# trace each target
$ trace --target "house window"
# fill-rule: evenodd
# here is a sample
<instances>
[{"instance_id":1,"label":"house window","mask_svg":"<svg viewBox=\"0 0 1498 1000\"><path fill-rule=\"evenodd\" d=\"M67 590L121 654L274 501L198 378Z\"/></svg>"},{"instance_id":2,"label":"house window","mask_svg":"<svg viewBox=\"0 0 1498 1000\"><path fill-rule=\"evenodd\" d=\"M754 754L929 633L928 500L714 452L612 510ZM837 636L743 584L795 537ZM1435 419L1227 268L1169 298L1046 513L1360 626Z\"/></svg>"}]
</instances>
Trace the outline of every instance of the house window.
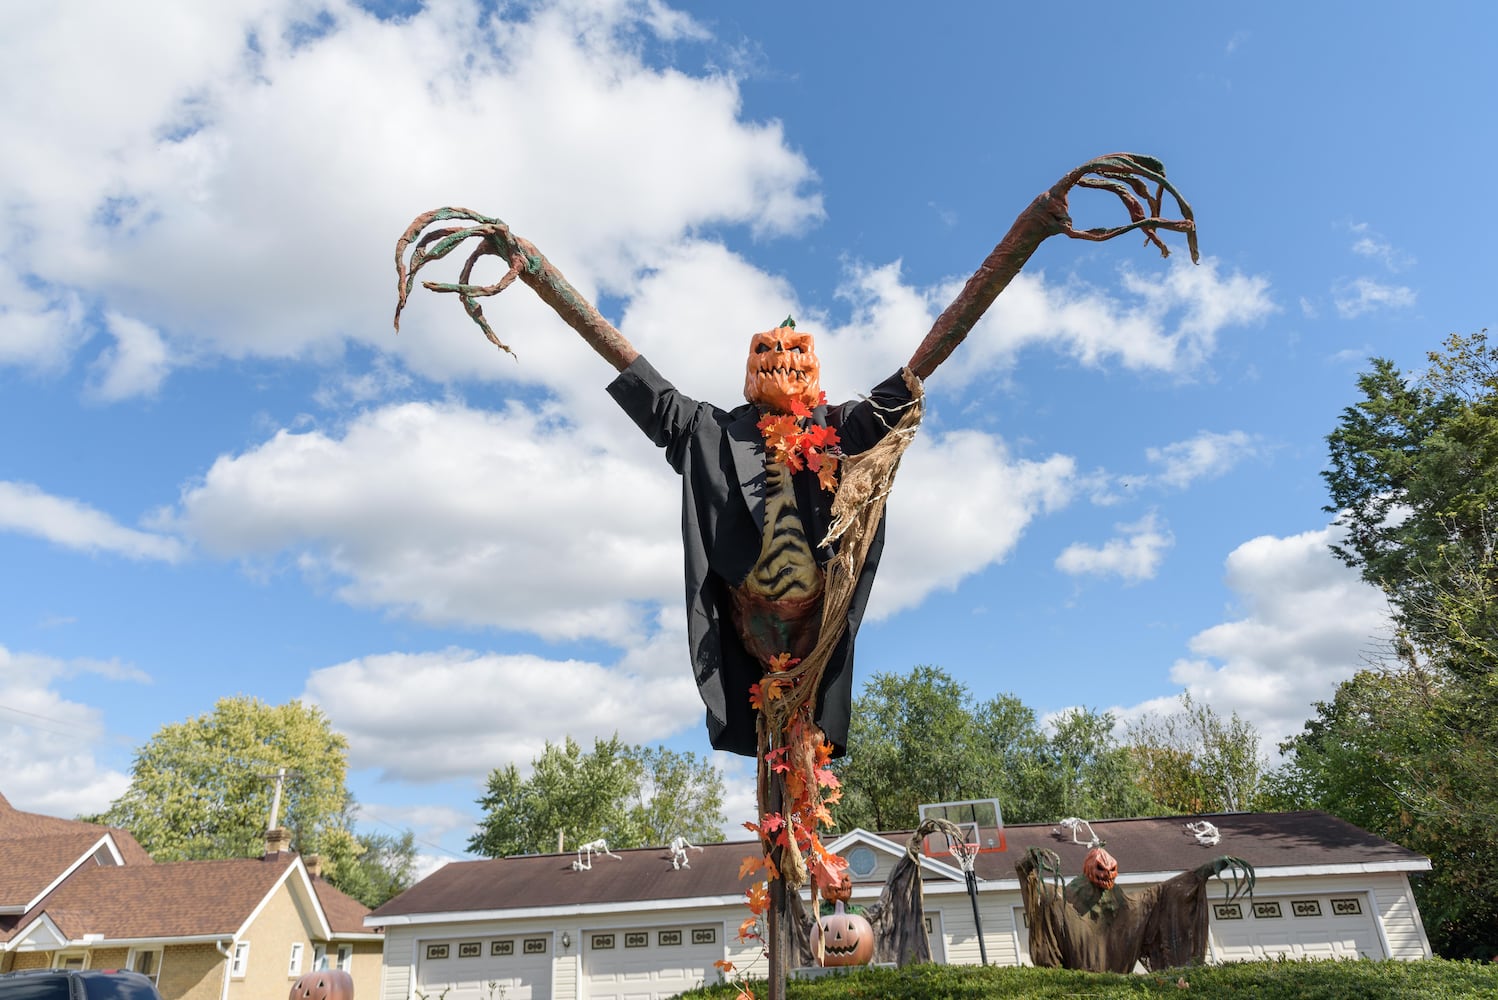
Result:
<instances>
[{"instance_id":1,"label":"house window","mask_svg":"<svg viewBox=\"0 0 1498 1000\"><path fill-rule=\"evenodd\" d=\"M352 945L340 945L337 950L337 968L343 971L351 971Z\"/></svg>"},{"instance_id":2,"label":"house window","mask_svg":"<svg viewBox=\"0 0 1498 1000\"><path fill-rule=\"evenodd\" d=\"M145 976L154 983L158 982L161 956L161 951L157 949L147 949L145 950L133 950L130 954L127 964L128 968Z\"/></svg>"},{"instance_id":3,"label":"house window","mask_svg":"<svg viewBox=\"0 0 1498 1000\"><path fill-rule=\"evenodd\" d=\"M312 968L316 971L324 971L328 969L328 962L326 945L318 943L314 943L313 948L313 959Z\"/></svg>"},{"instance_id":4,"label":"house window","mask_svg":"<svg viewBox=\"0 0 1498 1000\"><path fill-rule=\"evenodd\" d=\"M299 977L302 973L302 969L304 945L302 942L293 942L291 945L288 967L288 978L294 978Z\"/></svg>"},{"instance_id":5,"label":"house window","mask_svg":"<svg viewBox=\"0 0 1498 1000\"><path fill-rule=\"evenodd\" d=\"M80 970L86 968L87 954L80 952L59 953L53 967L59 969L75 969Z\"/></svg>"},{"instance_id":6,"label":"house window","mask_svg":"<svg viewBox=\"0 0 1498 1000\"><path fill-rule=\"evenodd\" d=\"M230 971L231 977L241 979L245 977L250 943L245 941L235 943L232 955Z\"/></svg>"}]
</instances>

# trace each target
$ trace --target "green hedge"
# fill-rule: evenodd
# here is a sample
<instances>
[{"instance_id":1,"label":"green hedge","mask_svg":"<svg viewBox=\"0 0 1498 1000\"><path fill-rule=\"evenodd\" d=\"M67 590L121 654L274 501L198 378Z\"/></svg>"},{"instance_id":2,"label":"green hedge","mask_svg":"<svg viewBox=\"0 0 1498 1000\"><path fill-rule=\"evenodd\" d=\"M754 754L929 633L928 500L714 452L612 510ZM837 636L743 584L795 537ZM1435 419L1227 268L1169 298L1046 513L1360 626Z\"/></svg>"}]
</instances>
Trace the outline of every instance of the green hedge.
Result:
<instances>
[{"instance_id":1,"label":"green hedge","mask_svg":"<svg viewBox=\"0 0 1498 1000\"><path fill-rule=\"evenodd\" d=\"M1450 998L1498 998L1498 965L1436 960L1416 962L1328 961L1283 961L1235 963L1137 975L1097 974L1052 969L926 965L899 969L872 969L787 984L787 1000L962 1000L982 998L1086 998L1092 1000L1153 997L1196 998L1232 997L1259 1000L1446 1000ZM682 1000L732 1000L739 992L726 984L681 994ZM764 981L746 983L759 1000L767 1000Z\"/></svg>"}]
</instances>

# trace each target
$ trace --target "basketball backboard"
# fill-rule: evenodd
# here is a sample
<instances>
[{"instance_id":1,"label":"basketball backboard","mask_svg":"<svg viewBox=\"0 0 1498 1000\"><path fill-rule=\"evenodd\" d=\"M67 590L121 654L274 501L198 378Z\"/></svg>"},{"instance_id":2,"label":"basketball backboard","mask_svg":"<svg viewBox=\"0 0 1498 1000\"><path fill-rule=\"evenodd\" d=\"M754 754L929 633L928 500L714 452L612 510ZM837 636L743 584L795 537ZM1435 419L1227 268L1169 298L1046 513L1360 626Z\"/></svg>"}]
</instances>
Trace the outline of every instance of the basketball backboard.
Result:
<instances>
[{"instance_id":1,"label":"basketball backboard","mask_svg":"<svg viewBox=\"0 0 1498 1000\"><path fill-rule=\"evenodd\" d=\"M934 818L945 819L955 824L964 833L964 846L979 853L1005 851L1006 847L1000 803L997 799L978 799L941 803L923 804L919 808L921 822ZM954 846L946 834L938 832L926 835L922 844L923 853L937 858L951 858L954 854Z\"/></svg>"}]
</instances>

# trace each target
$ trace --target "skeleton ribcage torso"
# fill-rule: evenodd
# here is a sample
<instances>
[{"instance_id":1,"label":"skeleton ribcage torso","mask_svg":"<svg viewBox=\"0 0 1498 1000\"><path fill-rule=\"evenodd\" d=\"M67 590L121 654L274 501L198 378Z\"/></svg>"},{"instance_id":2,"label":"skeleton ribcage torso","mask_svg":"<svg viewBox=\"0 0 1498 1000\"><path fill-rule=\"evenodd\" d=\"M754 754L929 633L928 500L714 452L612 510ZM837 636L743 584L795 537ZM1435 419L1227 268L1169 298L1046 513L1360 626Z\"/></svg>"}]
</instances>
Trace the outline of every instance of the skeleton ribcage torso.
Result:
<instances>
[{"instance_id":1,"label":"skeleton ribcage torso","mask_svg":"<svg viewBox=\"0 0 1498 1000\"><path fill-rule=\"evenodd\" d=\"M743 585L758 597L772 601L803 601L818 596L822 587L822 576L796 505L791 475L784 464L769 462L767 468L765 517L760 556Z\"/></svg>"}]
</instances>

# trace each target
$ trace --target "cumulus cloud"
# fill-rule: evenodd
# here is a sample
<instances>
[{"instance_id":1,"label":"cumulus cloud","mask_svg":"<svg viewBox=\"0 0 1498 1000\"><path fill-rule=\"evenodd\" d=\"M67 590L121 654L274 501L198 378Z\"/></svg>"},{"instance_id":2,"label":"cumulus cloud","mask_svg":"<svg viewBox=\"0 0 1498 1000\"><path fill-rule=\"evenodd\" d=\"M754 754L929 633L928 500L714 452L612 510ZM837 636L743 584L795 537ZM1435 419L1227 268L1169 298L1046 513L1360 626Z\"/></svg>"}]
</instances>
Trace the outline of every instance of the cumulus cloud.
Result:
<instances>
[{"instance_id":1,"label":"cumulus cloud","mask_svg":"<svg viewBox=\"0 0 1498 1000\"><path fill-rule=\"evenodd\" d=\"M0 480L0 530L8 530L41 538L59 546L86 552L122 555L130 559L176 562L186 557L186 549L178 539L164 535L124 527L108 515L78 500L49 495L33 484Z\"/></svg>"},{"instance_id":2,"label":"cumulus cloud","mask_svg":"<svg viewBox=\"0 0 1498 1000\"><path fill-rule=\"evenodd\" d=\"M448 649L429 653L392 653L369 656L312 672L303 696L323 708L337 730L349 736L351 768L378 770L383 778L418 784L462 776L481 781L492 768L514 762L522 768L564 733L587 746L595 739L618 735L625 743L653 743L701 719L701 705L689 669L649 676L588 662Z\"/></svg>"},{"instance_id":3,"label":"cumulus cloud","mask_svg":"<svg viewBox=\"0 0 1498 1000\"><path fill-rule=\"evenodd\" d=\"M1405 269L1414 263L1413 259L1401 251L1366 223L1355 223L1348 227L1353 236L1352 251L1357 255L1373 259L1381 263L1390 271L1396 272Z\"/></svg>"},{"instance_id":4,"label":"cumulus cloud","mask_svg":"<svg viewBox=\"0 0 1498 1000\"><path fill-rule=\"evenodd\" d=\"M65 698L57 689L58 682L86 675L109 681L143 682L148 679L140 671L123 664L82 659L66 660L10 650L0 645L0 774L4 774L4 796L19 810L66 816L102 811L128 787L129 775L105 767L95 758L95 749L107 738L101 709Z\"/></svg>"},{"instance_id":5,"label":"cumulus cloud","mask_svg":"<svg viewBox=\"0 0 1498 1000\"><path fill-rule=\"evenodd\" d=\"M1255 456L1259 449L1254 437L1243 431L1220 433L1203 431L1191 438L1161 447L1147 448L1146 459L1161 469L1152 479L1175 488L1184 488L1197 479L1223 475L1243 459Z\"/></svg>"},{"instance_id":6,"label":"cumulus cloud","mask_svg":"<svg viewBox=\"0 0 1498 1000\"><path fill-rule=\"evenodd\" d=\"M1363 582L1357 572L1338 561L1327 549L1339 529L1332 527L1287 537L1263 536L1241 544L1226 560L1226 581L1241 603L1242 616L1199 632L1189 643L1192 656L1175 662L1170 677L1195 699L1225 715L1235 711L1258 727L1271 754L1278 742L1299 731L1311 714L1313 702L1329 699L1338 684L1366 666L1388 640L1392 632L1386 601L1377 589Z\"/></svg>"},{"instance_id":7,"label":"cumulus cloud","mask_svg":"<svg viewBox=\"0 0 1498 1000\"><path fill-rule=\"evenodd\" d=\"M1367 277L1361 277L1342 283L1333 292L1335 306L1340 318L1351 319L1379 310L1407 308L1414 305L1417 297L1415 291L1405 286L1381 283Z\"/></svg>"},{"instance_id":8,"label":"cumulus cloud","mask_svg":"<svg viewBox=\"0 0 1498 1000\"><path fill-rule=\"evenodd\" d=\"M185 491L174 524L213 553L266 560L288 552L311 578L331 580L341 598L354 605L392 608L428 623L497 626L554 638L609 638L635 631L639 612L632 602L659 602L680 596L679 489L663 462L658 470L587 439L555 412L532 412L515 403L493 413L455 404L412 403L366 412L341 433L284 431L241 455L218 458L201 482Z\"/></svg>"},{"instance_id":9,"label":"cumulus cloud","mask_svg":"<svg viewBox=\"0 0 1498 1000\"><path fill-rule=\"evenodd\" d=\"M8 205L0 247L14 247L9 280L0 279L0 307L40 328L61 318L56 304L74 295L126 316L194 355L312 357L354 340L405 353L419 370L441 376L451 371L451 355L426 350L428 315L416 309L400 342L387 332L394 289L389 257L395 238L412 215L443 204L467 204L502 215L543 244L584 291L628 288L658 253L695 227L729 222L767 235L801 230L822 214L809 165L788 147L780 123L743 121L737 81L726 74L689 75L648 63L645 42L674 42L701 36L690 19L655 2L543 3L507 20L465 0L437 0L405 19L383 21L345 0L182 4L162 1L143 8L4 20L0 87L53 94L46 106L9 101L0 118L12 150L0 170ZM0 360L44 360L40 332ZM174 359L165 353L145 368L157 380Z\"/></svg>"},{"instance_id":10,"label":"cumulus cloud","mask_svg":"<svg viewBox=\"0 0 1498 1000\"><path fill-rule=\"evenodd\" d=\"M96 376L91 391L95 397L104 402L113 402L137 396L155 395L171 366L167 348L159 333L148 325L118 313L110 312L105 315L106 330L114 337L114 345L104 350L92 365Z\"/></svg>"},{"instance_id":11,"label":"cumulus cloud","mask_svg":"<svg viewBox=\"0 0 1498 1000\"><path fill-rule=\"evenodd\" d=\"M1174 544L1174 538L1153 512L1138 521L1115 526L1120 535L1098 546L1075 543L1067 547L1055 560L1056 569L1071 575L1116 576L1130 583L1154 578L1166 551Z\"/></svg>"}]
</instances>

